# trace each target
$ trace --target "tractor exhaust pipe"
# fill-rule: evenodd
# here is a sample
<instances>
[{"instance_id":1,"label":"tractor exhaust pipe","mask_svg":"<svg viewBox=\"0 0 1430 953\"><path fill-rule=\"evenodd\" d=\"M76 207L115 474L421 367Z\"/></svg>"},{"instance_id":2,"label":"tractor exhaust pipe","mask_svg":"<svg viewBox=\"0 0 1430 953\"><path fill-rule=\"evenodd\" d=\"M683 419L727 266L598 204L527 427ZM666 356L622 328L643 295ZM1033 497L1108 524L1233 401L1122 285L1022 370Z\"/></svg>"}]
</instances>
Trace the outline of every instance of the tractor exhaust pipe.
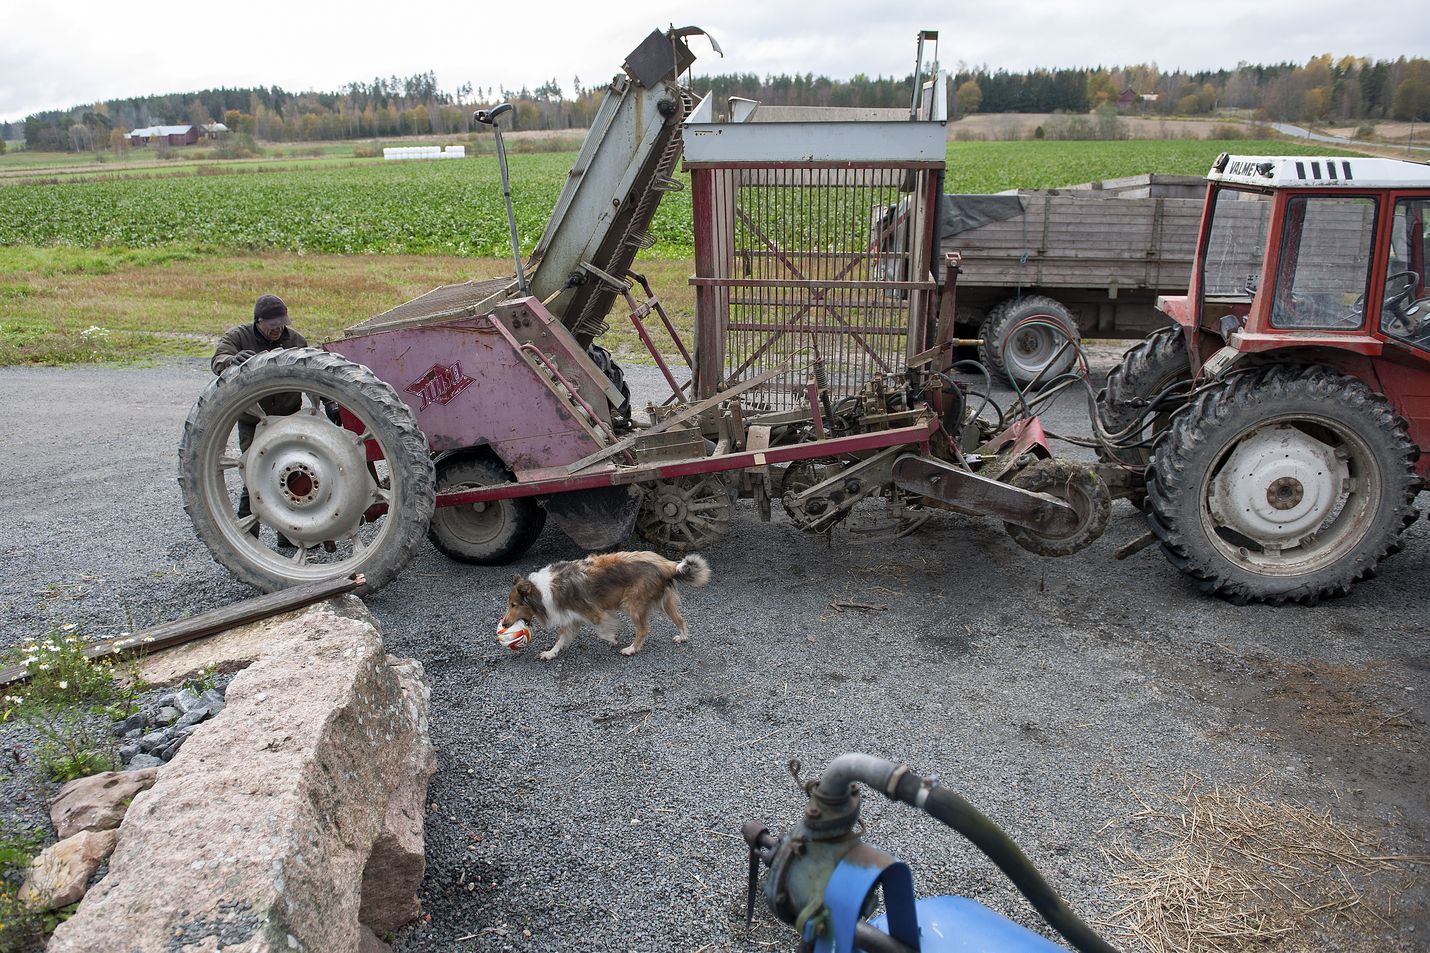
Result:
<instances>
[{"instance_id":1,"label":"tractor exhaust pipe","mask_svg":"<svg viewBox=\"0 0 1430 953\"><path fill-rule=\"evenodd\" d=\"M522 265L512 203L507 162L500 126L496 120L515 109L511 103L503 103L490 110L477 110L473 115L473 119L479 123L492 126L496 139L497 152L516 274L521 293L524 297L530 294Z\"/></svg>"}]
</instances>

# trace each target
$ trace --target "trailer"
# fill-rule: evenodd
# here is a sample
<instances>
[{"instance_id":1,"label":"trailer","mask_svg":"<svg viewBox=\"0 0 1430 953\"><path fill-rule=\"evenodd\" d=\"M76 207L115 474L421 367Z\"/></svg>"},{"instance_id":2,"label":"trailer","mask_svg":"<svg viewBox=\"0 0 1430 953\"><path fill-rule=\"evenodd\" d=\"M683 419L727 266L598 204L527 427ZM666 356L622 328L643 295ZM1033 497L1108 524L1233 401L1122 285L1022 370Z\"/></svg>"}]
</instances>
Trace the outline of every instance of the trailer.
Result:
<instances>
[{"instance_id":1,"label":"trailer","mask_svg":"<svg viewBox=\"0 0 1430 953\"><path fill-rule=\"evenodd\" d=\"M956 319L960 335L982 340L980 357L991 370L1002 372L1022 386L1042 372L1046 379L1070 368L1073 354L1066 350L1053 367L1047 367L1064 341L1050 328L1036 325L1012 330L1031 316L1058 323L1076 337L1139 338L1166 323L1155 308L1158 295L1182 293L1188 285L1207 184L1202 177L1153 174L1046 190L1017 190L991 195L945 195L938 240L943 254L957 252L962 260Z\"/></svg>"},{"instance_id":2,"label":"trailer","mask_svg":"<svg viewBox=\"0 0 1430 953\"><path fill-rule=\"evenodd\" d=\"M957 260L934 262L935 230L945 159L945 80L923 66L938 34L921 32L910 108L901 115L773 122L718 121L710 95L698 100L680 80L694 58L686 40L704 31L691 27L654 32L629 55L610 87L535 253L522 263L512 222L515 276L448 284L353 326L322 348L266 352L216 378L189 413L180 450L180 486L197 535L236 577L265 591L360 571L370 592L390 581L426 538L453 559L496 565L520 557L551 522L587 551L625 545L633 530L659 549L681 553L710 546L732 528L733 502L744 496L769 520L776 500L796 527L819 534L843 529L873 511L858 529L874 539L911 533L937 508L997 517L1022 547L1047 556L1076 552L1099 537L1110 515L1110 490L1095 469L1054 458L1036 417L1024 410L994 424L984 420L954 371L954 308ZM694 341L684 342L634 263L662 194L683 186L672 173L683 156L690 175L695 222L697 304ZM600 336L623 311L672 387L669 400L638 415ZM301 393L303 408L290 416L264 413L264 397ZM675 374L651 332L669 335L691 376ZM511 108L504 104L476 116L494 126L506 184L499 120ZM235 447L234 434L245 422L255 428L248 450ZM234 501L246 485L253 513L238 517ZM291 540L292 554L271 546L269 533Z\"/></svg>"}]
</instances>

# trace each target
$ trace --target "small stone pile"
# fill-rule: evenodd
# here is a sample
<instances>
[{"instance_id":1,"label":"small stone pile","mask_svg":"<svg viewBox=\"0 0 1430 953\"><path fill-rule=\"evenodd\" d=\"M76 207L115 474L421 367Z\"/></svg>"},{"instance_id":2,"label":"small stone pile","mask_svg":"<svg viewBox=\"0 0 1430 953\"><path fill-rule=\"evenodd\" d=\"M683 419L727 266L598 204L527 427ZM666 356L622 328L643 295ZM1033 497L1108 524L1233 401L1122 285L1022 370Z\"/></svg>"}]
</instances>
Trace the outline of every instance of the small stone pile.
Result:
<instances>
[{"instance_id":1,"label":"small stone pile","mask_svg":"<svg viewBox=\"0 0 1430 953\"><path fill-rule=\"evenodd\" d=\"M113 726L114 735L121 739L117 752L124 771L157 767L171 760L182 744L204 720L218 715L225 705L225 684L198 693L187 687L160 695L153 703L140 705L137 711Z\"/></svg>"}]
</instances>

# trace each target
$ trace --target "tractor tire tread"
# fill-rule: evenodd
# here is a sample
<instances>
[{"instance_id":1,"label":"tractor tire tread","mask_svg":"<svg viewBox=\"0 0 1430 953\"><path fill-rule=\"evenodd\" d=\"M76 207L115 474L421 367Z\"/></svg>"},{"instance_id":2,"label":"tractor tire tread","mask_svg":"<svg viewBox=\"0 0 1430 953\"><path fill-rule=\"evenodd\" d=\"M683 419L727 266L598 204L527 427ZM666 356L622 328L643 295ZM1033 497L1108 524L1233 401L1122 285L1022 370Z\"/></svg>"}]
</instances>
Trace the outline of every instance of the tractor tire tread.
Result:
<instances>
[{"instance_id":1,"label":"tractor tire tread","mask_svg":"<svg viewBox=\"0 0 1430 953\"><path fill-rule=\"evenodd\" d=\"M1414 468L1420 451L1410 440L1404 421L1395 415L1387 399L1360 381L1324 366L1277 364L1228 377L1223 385L1204 390L1178 412L1154 446L1148 474L1148 524L1170 562L1205 592L1216 594L1238 605L1254 601L1278 605L1289 602L1313 605L1322 599L1345 595L1358 581L1374 576L1381 561L1403 548L1402 534L1419 517L1413 501L1423 485ZM1326 567L1286 585L1247 572L1239 577L1226 571L1226 562L1196 536L1201 528L1178 516L1183 501L1201 495L1200 475L1195 468L1198 455L1234 417L1256 406L1277 401L1292 401L1309 407L1335 407L1349 416L1358 417L1361 437L1381 445L1388 472L1383 473L1381 510L1369 518L1375 523L1352 552Z\"/></svg>"}]
</instances>

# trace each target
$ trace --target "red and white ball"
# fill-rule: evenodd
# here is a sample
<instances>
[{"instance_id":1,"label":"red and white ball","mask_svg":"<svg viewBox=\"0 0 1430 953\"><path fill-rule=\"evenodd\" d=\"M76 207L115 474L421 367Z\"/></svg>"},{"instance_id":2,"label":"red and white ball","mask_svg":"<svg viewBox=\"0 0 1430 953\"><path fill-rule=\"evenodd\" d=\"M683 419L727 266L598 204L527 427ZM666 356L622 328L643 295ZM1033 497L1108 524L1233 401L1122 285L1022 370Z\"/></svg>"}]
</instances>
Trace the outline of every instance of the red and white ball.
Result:
<instances>
[{"instance_id":1,"label":"red and white ball","mask_svg":"<svg viewBox=\"0 0 1430 953\"><path fill-rule=\"evenodd\" d=\"M524 620L518 620L509 626L498 626L497 633L498 641L505 647L513 651L520 651L524 649L530 644L531 632Z\"/></svg>"}]
</instances>

